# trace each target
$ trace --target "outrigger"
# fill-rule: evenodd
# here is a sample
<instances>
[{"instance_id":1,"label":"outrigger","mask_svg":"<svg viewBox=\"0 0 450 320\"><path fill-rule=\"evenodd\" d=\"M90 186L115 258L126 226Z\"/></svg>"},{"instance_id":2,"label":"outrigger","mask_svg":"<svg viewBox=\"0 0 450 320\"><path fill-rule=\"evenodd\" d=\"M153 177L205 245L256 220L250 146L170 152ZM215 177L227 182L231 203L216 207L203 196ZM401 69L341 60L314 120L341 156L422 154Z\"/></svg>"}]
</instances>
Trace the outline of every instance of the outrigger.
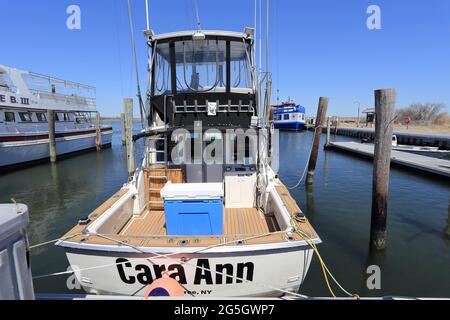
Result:
<instances>
[{"instance_id":1,"label":"outrigger","mask_svg":"<svg viewBox=\"0 0 450 320\"><path fill-rule=\"evenodd\" d=\"M261 296L278 296L298 291L305 278L314 253L312 246L322 242L277 174L278 148L273 123L269 120L271 80L269 73L258 74L255 65L253 29L247 27L244 32L210 31L189 31L155 35L150 31L146 31L149 48L149 82L146 108L148 127L135 137L145 139L145 149L142 164L119 191L61 238L57 245L65 248L67 256L79 282L88 293L143 296L147 286L165 273L182 284L186 295L230 297Z\"/></svg>"}]
</instances>

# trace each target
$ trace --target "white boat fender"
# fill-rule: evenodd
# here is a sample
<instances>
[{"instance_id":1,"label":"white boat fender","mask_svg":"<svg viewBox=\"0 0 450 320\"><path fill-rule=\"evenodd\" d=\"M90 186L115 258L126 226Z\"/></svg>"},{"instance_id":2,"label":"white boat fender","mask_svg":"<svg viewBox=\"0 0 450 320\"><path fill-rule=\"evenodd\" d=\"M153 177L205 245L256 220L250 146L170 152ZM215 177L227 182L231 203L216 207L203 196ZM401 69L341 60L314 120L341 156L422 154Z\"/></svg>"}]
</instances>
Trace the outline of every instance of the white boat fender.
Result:
<instances>
[{"instance_id":1,"label":"white boat fender","mask_svg":"<svg viewBox=\"0 0 450 320\"><path fill-rule=\"evenodd\" d=\"M150 284L147 288L144 294L144 299L148 299L148 297L162 296L166 296L179 297L184 296L184 289L175 279L171 278L167 272L164 272L161 278L157 279Z\"/></svg>"}]
</instances>

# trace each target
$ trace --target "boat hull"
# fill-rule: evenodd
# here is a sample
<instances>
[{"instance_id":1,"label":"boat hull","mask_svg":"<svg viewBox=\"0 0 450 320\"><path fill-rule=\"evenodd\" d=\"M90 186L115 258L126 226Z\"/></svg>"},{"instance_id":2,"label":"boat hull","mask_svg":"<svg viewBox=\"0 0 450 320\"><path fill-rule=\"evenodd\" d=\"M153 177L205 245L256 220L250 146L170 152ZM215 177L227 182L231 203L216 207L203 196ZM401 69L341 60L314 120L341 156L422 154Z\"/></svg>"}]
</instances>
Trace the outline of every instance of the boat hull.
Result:
<instances>
[{"instance_id":1,"label":"boat hull","mask_svg":"<svg viewBox=\"0 0 450 320\"><path fill-rule=\"evenodd\" d=\"M79 283L88 293L106 295L143 296L146 288L156 279L161 277L162 272L166 271L184 287L185 296L216 297L268 297L281 296L287 292L297 292L307 273L314 252L307 246L295 247L256 251L237 251L210 253L180 253L179 247L174 250L178 254L167 257L152 258L152 254L136 253L118 253L89 250L70 249L66 248L67 257Z\"/></svg>"},{"instance_id":2,"label":"boat hull","mask_svg":"<svg viewBox=\"0 0 450 320\"><path fill-rule=\"evenodd\" d=\"M296 122L282 123L277 123L276 121L274 125L276 129L277 129L289 131L300 131L306 129L305 124L305 123Z\"/></svg>"},{"instance_id":3,"label":"boat hull","mask_svg":"<svg viewBox=\"0 0 450 320\"><path fill-rule=\"evenodd\" d=\"M22 164L30 163L49 158L49 147L48 136L45 138L40 138L34 139L23 138L23 140L9 141L0 142L0 169L4 169ZM67 155L86 150L92 149L96 147L96 134L94 130L94 133L90 132L76 135L72 133L70 135L58 137L56 139L56 152L57 156ZM108 130L102 130L101 141L102 146L109 146L112 142L112 129ZM8 140L7 139L3 136L4 140Z\"/></svg>"}]
</instances>

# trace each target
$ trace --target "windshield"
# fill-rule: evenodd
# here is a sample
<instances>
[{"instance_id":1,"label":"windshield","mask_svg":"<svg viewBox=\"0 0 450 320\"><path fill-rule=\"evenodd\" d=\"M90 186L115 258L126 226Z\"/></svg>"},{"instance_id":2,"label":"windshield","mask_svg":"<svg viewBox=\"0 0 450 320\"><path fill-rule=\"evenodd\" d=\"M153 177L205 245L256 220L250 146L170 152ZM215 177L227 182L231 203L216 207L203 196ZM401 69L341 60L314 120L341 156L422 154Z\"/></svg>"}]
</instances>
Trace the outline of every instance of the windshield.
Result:
<instances>
[{"instance_id":1,"label":"windshield","mask_svg":"<svg viewBox=\"0 0 450 320\"><path fill-rule=\"evenodd\" d=\"M204 40L194 40L178 41L174 43L175 51L176 91L181 93L190 92L225 92L227 85L227 53L227 45L225 40L206 39ZM235 91L239 88L246 88L246 91L251 92L252 85L251 74L251 70L249 63L250 45L243 42L230 41L230 71L231 91ZM157 44L155 62L155 94L158 95L164 94L172 91L170 47L168 43Z\"/></svg>"}]
</instances>

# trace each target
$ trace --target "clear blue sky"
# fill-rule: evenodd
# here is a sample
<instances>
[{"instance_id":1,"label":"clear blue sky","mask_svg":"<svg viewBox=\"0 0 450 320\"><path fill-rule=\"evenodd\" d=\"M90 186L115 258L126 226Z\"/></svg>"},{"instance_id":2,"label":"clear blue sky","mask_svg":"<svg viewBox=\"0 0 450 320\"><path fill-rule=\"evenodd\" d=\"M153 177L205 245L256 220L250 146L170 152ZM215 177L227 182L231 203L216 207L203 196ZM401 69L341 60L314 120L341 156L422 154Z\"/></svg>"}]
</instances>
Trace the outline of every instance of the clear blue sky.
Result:
<instances>
[{"instance_id":1,"label":"clear blue sky","mask_svg":"<svg viewBox=\"0 0 450 320\"><path fill-rule=\"evenodd\" d=\"M271 0L271 69L274 81L274 101L279 88L281 100L289 96L307 107L307 114L315 114L319 96L330 96L329 115L357 116L353 101L360 101L363 108L373 104L373 90L377 88L393 87L398 90L398 106L404 106L414 102L443 102L450 106L450 0L340 0ZM135 96L135 88L126 0L0 0L1 17L0 64L90 84L97 87L98 108L105 117L121 113L123 96ZM240 31L246 26L253 26L254 0L198 0L203 29L225 29ZM193 0L150 0L151 28L158 33L196 28ZM145 27L145 0L132 0L138 54L142 85L145 89L146 46L141 32ZM66 26L66 8L72 4L80 5L82 13L82 30L68 30ZM382 30L369 31L366 26L367 8L371 4L380 5L382 15Z\"/></svg>"}]
</instances>

